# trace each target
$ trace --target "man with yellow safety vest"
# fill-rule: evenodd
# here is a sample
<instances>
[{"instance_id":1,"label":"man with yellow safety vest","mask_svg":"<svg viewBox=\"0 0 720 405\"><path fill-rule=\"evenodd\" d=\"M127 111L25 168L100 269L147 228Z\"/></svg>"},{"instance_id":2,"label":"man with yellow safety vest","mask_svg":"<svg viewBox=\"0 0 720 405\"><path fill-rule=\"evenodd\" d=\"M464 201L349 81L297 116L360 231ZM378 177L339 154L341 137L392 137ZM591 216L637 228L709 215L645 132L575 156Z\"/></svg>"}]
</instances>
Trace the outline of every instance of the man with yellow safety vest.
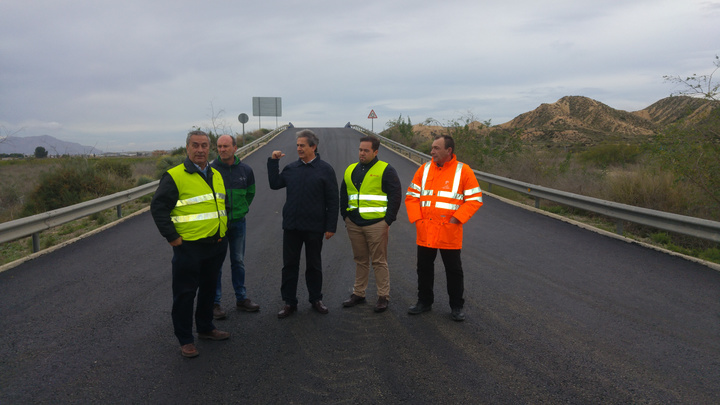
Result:
<instances>
[{"instance_id":1,"label":"man with yellow safety vest","mask_svg":"<svg viewBox=\"0 0 720 405\"><path fill-rule=\"evenodd\" d=\"M183 163L168 170L163 176L151 203L151 214L161 234L173 248L172 271L173 304L171 312L175 334L181 344L181 354L185 357L195 357L199 354L195 346L192 330L194 302L197 294L197 306L195 312L196 327L199 339L224 340L230 337L229 333L217 329L213 324L213 308L218 272L226 255L227 243L225 236L227 229L227 219L225 205L225 187L220 173L208 165L210 138L204 131L189 132L186 141L187 157Z\"/></svg>"},{"instance_id":2,"label":"man with yellow safety vest","mask_svg":"<svg viewBox=\"0 0 720 405\"><path fill-rule=\"evenodd\" d=\"M454 154L455 144L452 136L442 135L433 140L431 152L432 161L421 166L417 171L407 191L405 201L409 221L416 225L418 292L418 302L409 308L408 313L412 315L430 311L434 300L433 286L434 282L434 263L439 249L445 268L452 320L462 321L466 318L463 311L464 301L464 279L460 255L462 246L463 226L482 205L482 193L474 173L468 165L458 162Z\"/></svg>"},{"instance_id":3,"label":"man with yellow safety vest","mask_svg":"<svg viewBox=\"0 0 720 405\"><path fill-rule=\"evenodd\" d=\"M353 291L349 299L343 302L343 307L352 307L367 300L365 291L368 286L370 263L374 271L378 298L374 310L379 313L388 309L390 288L389 271L387 261L387 249L390 225L396 220L398 211L402 202L402 187L396 171L393 167L377 158L380 141L371 135L360 138L359 151L359 162L352 164L346 169L340 189L340 209L351 244L356 265L355 280Z\"/></svg>"}]
</instances>

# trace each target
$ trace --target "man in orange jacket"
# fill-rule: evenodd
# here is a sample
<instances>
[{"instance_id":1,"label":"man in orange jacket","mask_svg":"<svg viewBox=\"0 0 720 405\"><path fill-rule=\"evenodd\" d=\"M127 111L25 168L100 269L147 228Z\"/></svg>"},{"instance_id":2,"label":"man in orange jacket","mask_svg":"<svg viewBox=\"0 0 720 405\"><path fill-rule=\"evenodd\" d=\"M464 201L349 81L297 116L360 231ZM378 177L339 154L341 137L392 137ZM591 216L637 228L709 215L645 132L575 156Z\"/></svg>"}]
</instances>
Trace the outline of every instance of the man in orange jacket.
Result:
<instances>
[{"instance_id":1,"label":"man in orange jacket","mask_svg":"<svg viewBox=\"0 0 720 405\"><path fill-rule=\"evenodd\" d=\"M433 141L431 151L432 161L421 166L417 171L407 191L405 200L409 221L416 225L418 292L418 302L407 310L409 314L419 314L430 310L434 300L433 286L434 282L434 262L439 249L445 267L449 299L451 310L451 318L456 321L463 321L465 317L463 310L464 279L460 255L462 246L462 227L482 205L482 193L473 171L468 165L458 162L454 154L455 146L454 139L447 135L440 135Z\"/></svg>"}]
</instances>

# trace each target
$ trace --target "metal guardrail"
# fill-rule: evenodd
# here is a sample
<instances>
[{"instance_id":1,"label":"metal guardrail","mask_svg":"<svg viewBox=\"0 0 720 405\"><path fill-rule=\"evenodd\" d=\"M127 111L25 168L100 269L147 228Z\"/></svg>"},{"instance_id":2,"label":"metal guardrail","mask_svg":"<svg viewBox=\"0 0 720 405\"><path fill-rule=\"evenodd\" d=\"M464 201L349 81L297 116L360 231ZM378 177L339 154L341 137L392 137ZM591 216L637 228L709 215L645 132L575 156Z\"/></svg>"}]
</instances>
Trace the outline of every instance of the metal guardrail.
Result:
<instances>
[{"instance_id":1,"label":"metal guardrail","mask_svg":"<svg viewBox=\"0 0 720 405\"><path fill-rule=\"evenodd\" d=\"M720 222L643 208L594 198L548 188L506 178L474 170L478 179L489 184L490 188L495 185L524 194L535 198L535 207L539 208L540 200L543 199L610 217L616 220L616 233L623 234L623 221L635 223L667 231L683 234L716 242L720 242ZM406 146L375 133L357 125L350 126L360 132L378 137L387 146L421 164L432 160L429 155L416 151Z\"/></svg>"},{"instance_id":2,"label":"metal guardrail","mask_svg":"<svg viewBox=\"0 0 720 405\"><path fill-rule=\"evenodd\" d=\"M0 223L0 243L7 242L32 235L33 241L33 252L39 251L39 233L49 229L93 214L113 207L117 207L117 217L122 218L121 205L151 193L157 189L159 180L138 187L88 201L16 220ZM287 129L289 125L284 125L245 145L237 150L236 155L243 156L267 143L270 139Z\"/></svg>"}]
</instances>

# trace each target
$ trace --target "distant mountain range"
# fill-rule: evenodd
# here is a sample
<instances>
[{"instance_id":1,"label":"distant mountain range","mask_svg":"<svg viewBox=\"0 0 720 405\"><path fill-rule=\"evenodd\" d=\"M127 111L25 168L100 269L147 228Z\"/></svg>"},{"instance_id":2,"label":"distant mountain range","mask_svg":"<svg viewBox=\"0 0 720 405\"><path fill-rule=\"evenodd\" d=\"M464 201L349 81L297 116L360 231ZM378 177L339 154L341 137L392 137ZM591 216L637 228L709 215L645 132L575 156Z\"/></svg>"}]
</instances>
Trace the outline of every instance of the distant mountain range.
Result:
<instances>
[{"instance_id":1,"label":"distant mountain range","mask_svg":"<svg viewBox=\"0 0 720 405\"><path fill-rule=\"evenodd\" d=\"M19 137L11 136L0 140L0 153L10 154L15 153L20 153L26 155L34 155L36 147L43 147L48 152L48 156L63 155L79 155L102 154L102 151L93 147L79 144L79 143L63 141L48 135Z\"/></svg>"},{"instance_id":2,"label":"distant mountain range","mask_svg":"<svg viewBox=\"0 0 720 405\"><path fill-rule=\"evenodd\" d=\"M683 96L664 98L640 111L630 112L615 109L595 100L581 96L566 96L551 104L542 104L534 110L520 115L508 122L493 127L517 132L523 140L531 144L544 146L576 144L588 146L610 141L632 143L643 142L664 130L667 126L681 121L690 122L702 120L709 111L720 107L720 101L715 101ZM415 132L428 137L433 133L441 133L443 128L439 126L428 126L420 124L413 127ZM482 127L482 123L477 122L468 124L472 127Z\"/></svg>"}]
</instances>

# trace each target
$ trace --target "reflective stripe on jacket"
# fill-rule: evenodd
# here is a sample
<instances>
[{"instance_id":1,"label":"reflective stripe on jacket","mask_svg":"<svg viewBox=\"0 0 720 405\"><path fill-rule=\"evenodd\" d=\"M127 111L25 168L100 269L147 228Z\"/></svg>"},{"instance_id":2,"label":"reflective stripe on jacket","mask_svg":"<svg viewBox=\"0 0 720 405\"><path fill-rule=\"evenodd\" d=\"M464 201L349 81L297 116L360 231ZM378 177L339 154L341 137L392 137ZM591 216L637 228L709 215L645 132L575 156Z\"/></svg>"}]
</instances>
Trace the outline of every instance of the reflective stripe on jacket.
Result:
<instances>
[{"instance_id":1,"label":"reflective stripe on jacket","mask_svg":"<svg viewBox=\"0 0 720 405\"><path fill-rule=\"evenodd\" d=\"M171 219L178 233L184 240L193 241L219 234L223 238L227 229L227 219L225 205L225 189L221 174L211 167L207 168L214 171L212 178L213 186L212 189L200 173L188 173L182 164L168 170L168 174L172 177L177 187L179 195L178 201L170 213Z\"/></svg>"},{"instance_id":2,"label":"reflective stripe on jacket","mask_svg":"<svg viewBox=\"0 0 720 405\"><path fill-rule=\"evenodd\" d=\"M441 167L431 161L420 167L416 172L412 182L408 188L405 200L409 221L416 224L417 238L417 244L425 247L447 249L462 249L462 224L468 221L482 204L482 193L474 173L469 166L457 161L454 154L452 158ZM455 224L449 222L453 216L461 223Z\"/></svg>"},{"instance_id":3,"label":"reflective stripe on jacket","mask_svg":"<svg viewBox=\"0 0 720 405\"><path fill-rule=\"evenodd\" d=\"M367 172L361 184L359 192L356 188L352 180L352 173L358 163L351 164L346 170L344 176L344 181L347 189L348 201L347 211L351 211L357 209L360 215L364 219L374 219L383 218L387 210L388 199L387 194L382 191L382 177L388 163L381 161L377 161Z\"/></svg>"}]
</instances>

